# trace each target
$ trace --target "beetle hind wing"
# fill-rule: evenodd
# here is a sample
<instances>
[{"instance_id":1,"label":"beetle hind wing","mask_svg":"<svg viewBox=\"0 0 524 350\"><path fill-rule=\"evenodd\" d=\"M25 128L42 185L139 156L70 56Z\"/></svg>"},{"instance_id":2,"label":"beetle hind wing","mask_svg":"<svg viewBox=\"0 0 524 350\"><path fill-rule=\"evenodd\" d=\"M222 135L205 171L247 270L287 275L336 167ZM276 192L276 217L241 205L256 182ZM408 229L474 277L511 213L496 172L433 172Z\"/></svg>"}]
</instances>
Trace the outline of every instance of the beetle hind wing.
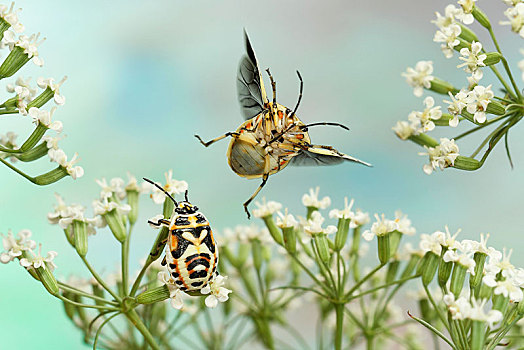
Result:
<instances>
[{"instance_id":1,"label":"beetle hind wing","mask_svg":"<svg viewBox=\"0 0 524 350\"><path fill-rule=\"evenodd\" d=\"M322 166L339 164L345 161L353 162L365 165L371 167L372 165L356 158L340 152L330 147L320 146L312 146L305 150L300 150L298 154L291 159L290 164L296 166Z\"/></svg>"}]
</instances>

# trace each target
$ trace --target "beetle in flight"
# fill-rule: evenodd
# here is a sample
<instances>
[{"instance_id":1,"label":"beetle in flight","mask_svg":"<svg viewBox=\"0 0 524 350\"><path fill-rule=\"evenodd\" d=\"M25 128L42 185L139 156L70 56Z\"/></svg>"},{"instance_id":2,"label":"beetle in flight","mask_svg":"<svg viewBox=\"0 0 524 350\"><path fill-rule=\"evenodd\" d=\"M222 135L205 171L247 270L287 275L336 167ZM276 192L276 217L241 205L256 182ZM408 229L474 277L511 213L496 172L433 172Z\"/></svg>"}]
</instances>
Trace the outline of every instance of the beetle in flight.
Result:
<instances>
[{"instance_id":1,"label":"beetle in flight","mask_svg":"<svg viewBox=\"0 0 524 350\"><path fill-rule=\"evenodd\" d=\"M278 172L289 164L302 166L313 165L331 165L349 161L371 166L370 164L340 152L330 146L316 145L312 144L308 132L309 127L320 125L327 125L338 126L348 130L350 129L340 123L324 122L305 124L297 117L296 113L302 97L303 83L300 73L296 71L300 81L300 91L297 103L293 111L286 107L276 102L276 84L267 68L272 87L272 103L268 100L256 57L246 32L244 31L246 54L241 58L237 76L237 85L238 97L242 113L246 121L234 132L229 132L205 143L198 135L194 136L206 147L226 137L231 137L227 155L229 165L236 174L249 179L262 178L262 182L255 192L243 205L249 219L248 205L256 196L267 182L269 176Z\"/></svg>"}]
</instances>

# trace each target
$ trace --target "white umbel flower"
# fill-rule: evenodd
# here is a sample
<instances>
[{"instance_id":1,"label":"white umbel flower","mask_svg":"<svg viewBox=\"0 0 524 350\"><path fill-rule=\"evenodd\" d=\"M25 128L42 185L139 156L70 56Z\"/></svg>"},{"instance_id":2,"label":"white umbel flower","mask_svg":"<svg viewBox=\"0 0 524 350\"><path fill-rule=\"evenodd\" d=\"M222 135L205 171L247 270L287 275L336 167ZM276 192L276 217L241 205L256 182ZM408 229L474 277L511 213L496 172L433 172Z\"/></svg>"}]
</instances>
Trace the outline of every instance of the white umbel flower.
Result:
<instances>
[{"instance_id":1,"label":"white umbel flower","mask_svg":"<svg viewBox=\"0 0 524 350\"><path fill-rule=\"evenodd\" d=\"M465 90L461 90L455 95L448 91L451 101L445 100L442 102L449 104L448 109L449 113L454 116L449 122L449 126L453 127L457 127L459 122L459 116L464 108L468 105L468 94Z\"/></svg>"},{"instance_id":2,"label":"white umbel flower","mask_svg":"<svg viewBox=\"0 0 524 350\"><path fill-rule=\"evenodd\" d=\"M51 122L51 118L53 114L57 107L53 107L50 112L36 107L31 107L28 112L29 116L33 118L33 122L36 124L40 123L48 128L57 132L61 132L63 128L63 125L61 121L57 121Z\"/></svg>"},{"instance_id":3,"label":"white umbel flower","mask_svg":"<svg viewBox=\"0 0 524 350\"><path fill-rule=\"evenodd\" d=\"M226 302L229 298L228 294L232 292L232 291L224 287L223 286L228 278L221 275L216 275L213 279L209 281L205 287L201 289L201 293L205 295L211 294L205 298L205 303L208 308L215 308L218 304L218 302Z\"/></svg>"},{"instance_id":4,"label":"white umbel flower","mask_svg":"<svg viewBox=\"0 0 524 350\"><path fill-rule=\"evenodd\" d=\"M0 17L5 21L10 24L14 31L18 33L22 33L25 29L23 24L19 22L18 15L18 14L21 10L20 8L18 9L14 9L15 2L12 2L10 8L6 5L2 4L0 4Z\"/></svg>"},{"instance_id":5,"label":"white umbel flower","mask_svg":"<svg viewBox=\"0 0 524 350\"><path fill-rule=\"evenodd\" d=\"M334 225L330 225L325 228L322 227L322 225L325 220L323 216L317 210L311 214L311 217L304 226L304 230L307 234L311 235L318 234L330 234L334 233L338 230Z\"/></svg>"},{"instance_id":6,"label":"white umbel flower","mask_svg":"<svg viewBox=\"0 0 524 350\"><path fill-rule=\"evenodd\" d=\"M486 87L478 85L468 94L467 103L468 103L466 108L469 113L474 114L474 120L479 123L484 123L486 120L486 111L487 107L494 95L493 91L491 89L491 84Z\"/></svg>"},{"instance_id":7,"label":"white umbel flower","mask_svg":"<svg viewBox=\"0 0 524 350\"><path fill-rule=\"evenodd\" d=\"M380 218L377 213L375 215L376 222L373 223L371 229L364 232L362 236L366 241L370 241L376 236L383 236L398 229L398 225L396 221L392 220L386 219L384 213Z\"/></svg>"},{"instance_id":8,"label":"white umbel flower","mask_svg":"<svg viewBox=\"0 0 524 350\"><path fill-rule=\"evenodd\" d=\"M190 296L183 291L179 289L174 280L168 272L164 270L158 273L157 277L160 282L165 284L168 288L170 293L170 303L173 308L180 310L184 307L184 303L183 299Z\"/></svg>"},{"instance_id":9,"label":"white umbel flower","mask_svg":"<svg viewBox=\"0 0 524 350\"><path fill-rule=\"evenodd\" d=\"M37 84L40 88L44 89L48 88L52 91L54 92L54 100L57 105L64 105L65 101L65 97L64 96L60 94L59 90L60 86L64 83L67 78L67 76L65 76L57 83L56 84L53 78L49 78L45 79L43 77L39 77L37 80Z\"/></svg>"},{"instance_id":10,"label":"white umbel flower","mask_svg":"<svg viewBox=\"0 0 524 350\"><path fill-rule=\"evenodd\" d=\"M414 95L418 97L422 96L424 88L429 89L431 86L431 81L435 78L431 75L433 71L433 65L432 61L418 61L414 68L408 67L406 71L401 75L406 78L407 83L414 88Z\"/></svg>"},{"instance_id":11,"label":"white umbel flower","mask_svg":"<svg viewBox=\"0 0 524 350\"><path fill-rule=\"evenodd\" d=\"M460 60L464 61L464 63L457 65L457 69L463 67L466 72L473 74L477 83L482 77L482 71L478 68L485 67L484 59L488 58L486 54L482 53L482 43L473 41L471 44L471 49L467 48L463 48L459 51L462 57L459 57Z\"/></svg>"},{"instance_id":12,"label":"white umbel flower","mask_svg":"<svg viewBox=\"0 0 524 350\"><path fill-rule=\"evenodd\" d=\"M169 170L165 175L166 183L163 187L161 183L158 183L164 190L172 195L179 194L185 192L188 188L188 184L186 181L182 181L176 180L172 178L173 174L173 170ZM166 195L159 189L151 184L147 183L143 185L153 191L152 192L151 197L156 204L162 204L166 198Z\"/></svg>"},{"instance_id":13,"label":"white umbel flower","mask_svg":"<svg viewBox=\"0 0 524 350\"><path fill-rule=\"evenodd\" d=\"M52 260L59 254L54 251L49 251L46 257L41 256L42 244L39 244L39 251L37 256L32 250L28 250L34 257L20 259L20 265L27 268L31 267L36 269L41 267L45 269L48 268L52 271L57 267Z\"/></svg>"},{"instance_id":14,"label":"white umbel flower","mask_svg":"<svg viewBox=\"0 0 524 350\"><path fill-rule=\"evenodd\" d=\"M308 194L304 194L302 198L302 204L307 207L314 207L318 209L324 209L331 205L331 199L327 196L323 197L320 201L318 198L319 190L319 186L314 189L310 188Z\"/></svg>"},{"instance_id":15,"label":"white umbel flower","mask_svg":"<svg viewBox=\"0 0 524 350\"><path fill-rule=\"evenodd\" d=\"M433 98L429 96L424 99L424 104L426 107L423 112L418 111L414 111L409 114L408 118L416 129L416 133L422 133L433 130L435 127L433 120L437 120L441 118L442 114L441 107L439 106L434 107L435 102Z\"/></svg>"},{"instance_id":16,"label":"white umbel flower","mask_svg":"<svg viewBox=\"0 0 524 350\"><path fill-rule=\"evenodd\" d=\"M298 226L298 222L294 217L293 215L288 213L288 209L286 208L284 213L278 212L277 211L276 225L281 228L297 227Z\"/></svg>"},{"instance_id":17,"label":"white umbel flower","mask_svg":"<svg viewBox=\"0 0 524 350\"><path fill-rule=\"evenodd\" d=\"M49 150L48 154L51 160L57 163L64 168L65 168L69 175L74 179L79 178L83 176L84 172L83 168L79 166L74 166L78 161L78 153L75 153L73 157L70 161L67 160L67 156L63 150L59 149L57 150Z\"/></svg>"},{"instance_id":18,"label":"white umbel flower","mask_svg":"<svg viewBox=\"0 0 524 350\"><path fill-rule=\"evenodd\" d=\"M406 140L411 136L416 133L416 129L413 124L406 121L398 121L397 123L392 129L399 138L403 140Z\"/></svg>"},{"instance_id":19,"label":"white umbel flower","mask_svg":"<svg viewBox=\"0 0 524 350\"><path fill-rule=\"evenodd\" d=\"M442 43L441 48L446 58L450 58L453 57L454 47L460 44L458 37L461 32L461 28L458 24L454 24L444 27L437 31L433 39L434 42Z\"/></svg>"},{"instance_id":20,"label":"white umbel flower","mask_svg":"<svg viewBox=\"0 0 524 350\"><path fill-rule=\"evenodd\" d=\"M30 251L36 247L36 242L29 239L32 235L31 231L26 229L20 231L15 237L10 230L6 237L1 233L4 251L0 255L0 262L6 264L13 260L17 257L21 256L23 251Z\"/></svg>"},{"instance_id":21,"label":"white umbel flower","mask_svg":"<svg viewBox=\"0 0 524 350\"><path fill-rule=\"evenodd\" d=\"M459 149L454 140L450 140L446 138L440 138L440 144L435 147L429 147L425 146L427 152L422 152L418 155L428 155L430 163L423 166L423 171L428 175L432 173L435 169L439 168L442 170L447 167L454 165L455 160L459 155Z\"/></svg>"},{"instance_id":22,"label":"white umbel flower","mask_svg":"<svg viewBox=\"0 0 524 350\"><path fill-rule=\"evenodd\" d=\"M524 38L524 3L519 2L515 7L511 7L506 10L504 14L510 21L501 21L500 24L503 25L510 25L513 32L517 33Z\"/></svg>"},{"instance_id":23,"label":"white umbel flower","mask_svg":"<svg viewBox=\"0 0 524 350\"><path fill-rule=\"evenodd\" d=\"M266 202L265 196L262 201L262 203L258 202L254 202L258 208L253 210L253 215L258 218L262 218L273 214L280 210L282 208L282 204L275 201L270 201Z\"/></svg>"}]
</instances>

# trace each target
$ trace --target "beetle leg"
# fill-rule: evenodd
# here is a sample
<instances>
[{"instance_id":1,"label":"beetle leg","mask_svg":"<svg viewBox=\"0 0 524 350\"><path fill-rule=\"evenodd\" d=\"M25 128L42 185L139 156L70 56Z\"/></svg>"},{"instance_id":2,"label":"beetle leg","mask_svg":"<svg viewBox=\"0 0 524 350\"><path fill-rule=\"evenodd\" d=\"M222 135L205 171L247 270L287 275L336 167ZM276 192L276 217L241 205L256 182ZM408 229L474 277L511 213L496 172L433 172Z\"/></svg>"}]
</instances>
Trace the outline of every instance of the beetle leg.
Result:
<instances>
[{"instance_id":1,"label":"beetle leg","mask_svg":"<svg viewBox=\"0 0 524 350\"><path fill-rule=\"evenodd\" d=\"M250 214L248 208L247 208L251 201L257 196L260 191L265 185L269 176L269 173L264 173L262 179L263 179L261 184L260 185L250 198L243 204L246 214L247 212L248 219L250 219Z\"/></svg>"},{"instance_id":2,"label":"beetle leg","mask_svg":"<svg viewBox=\"0 0 524 350\"><path fill-rule=\"evenodd\" d=\"M167 264L166 256L165 255L161 263L161 266L166 266Z\"/></svg>"},{"instance_id":3,"label":"beetle leg","mask_svg":"<svg viewBox=\"0 0 524 350\"><path fill-rule=\"evenodd\" d=\"M169 227L170 223L170 221L165 219L159 219L156 223L152 221L148 220L148 223L151 225L158 227L164 225Z\"/></svg>"},{"instance_id":4,"label":"beetle leg","mask_svg":"<svg viewBox=\"0 0 524 350\"><path fill-rule=\"evenodd\" d=\"M193 135L206 147L207 147L214 143L227 137L238 137L240 134L236 132L227 132L227 133L221 136L211 140L207 142L204 142L199 135Z\"/></svg>"}]
</instances>

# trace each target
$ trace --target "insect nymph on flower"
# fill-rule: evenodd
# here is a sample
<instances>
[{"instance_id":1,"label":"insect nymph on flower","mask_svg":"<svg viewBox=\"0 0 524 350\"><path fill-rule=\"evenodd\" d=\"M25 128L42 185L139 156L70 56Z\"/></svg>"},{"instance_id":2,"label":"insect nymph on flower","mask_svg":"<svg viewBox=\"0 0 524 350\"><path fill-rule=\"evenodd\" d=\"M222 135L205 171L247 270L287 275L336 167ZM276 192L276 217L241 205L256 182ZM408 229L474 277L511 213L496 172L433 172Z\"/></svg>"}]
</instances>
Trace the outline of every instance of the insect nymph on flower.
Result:
<instances>
[{"instance_id":1,"label":"insect nymph on flower","mask_svg":"<svg viewBox=\"0 0 524 350\"><path fill-rule=\"evenodd\" d=\"M267 181L270 175L277 173L289 164L301 166L338 164L344 161L350 161L370 166L370 164L340 152L330 146L312 144L308 132L309 127L321 125L337 126L349 131L349 128L339 123L323 122L305 124L297 117L296 113L302 97L303 83L301 75L297 72L300 82L300 91L297 103L293 111L286 107L276 102L276 84L268 69L266 70L271 81L273 96L272 103L268 100L256 57L246 32L244 31L245 42L247 54L243 56L240 62L237 77L237 91L242 113L246 121L234 132L229 132L205 143L198 135L194 136L206 147L227 137L232 137L227 153L228 162L233 171L238 175L249 179L262 178L262 182L255 192L243 205L249 219L248 205L255 198Z\"/></svg>"},{"instance_id":2,"label":"insect nymph on flower","mask_svg":"<svg viewBox=\"0 0 524 350\"><path fill-rule=\"evenodd\" d=\"M170 219L161 219L147 222L155 227L164 226L169 228L169 235L167 239L166 253L161 265L166 266L179 289L185 292L198 291L205 287L218 273L217 269L218 259L218 250L208 220L202 213L198 211L198 207L190 203L188 199L188 191L185 192L185 200L178 202L164 189L156 183L148 179L143 179L161 190L173 201L175 206Z\"/></svg>"}]
</instances>

